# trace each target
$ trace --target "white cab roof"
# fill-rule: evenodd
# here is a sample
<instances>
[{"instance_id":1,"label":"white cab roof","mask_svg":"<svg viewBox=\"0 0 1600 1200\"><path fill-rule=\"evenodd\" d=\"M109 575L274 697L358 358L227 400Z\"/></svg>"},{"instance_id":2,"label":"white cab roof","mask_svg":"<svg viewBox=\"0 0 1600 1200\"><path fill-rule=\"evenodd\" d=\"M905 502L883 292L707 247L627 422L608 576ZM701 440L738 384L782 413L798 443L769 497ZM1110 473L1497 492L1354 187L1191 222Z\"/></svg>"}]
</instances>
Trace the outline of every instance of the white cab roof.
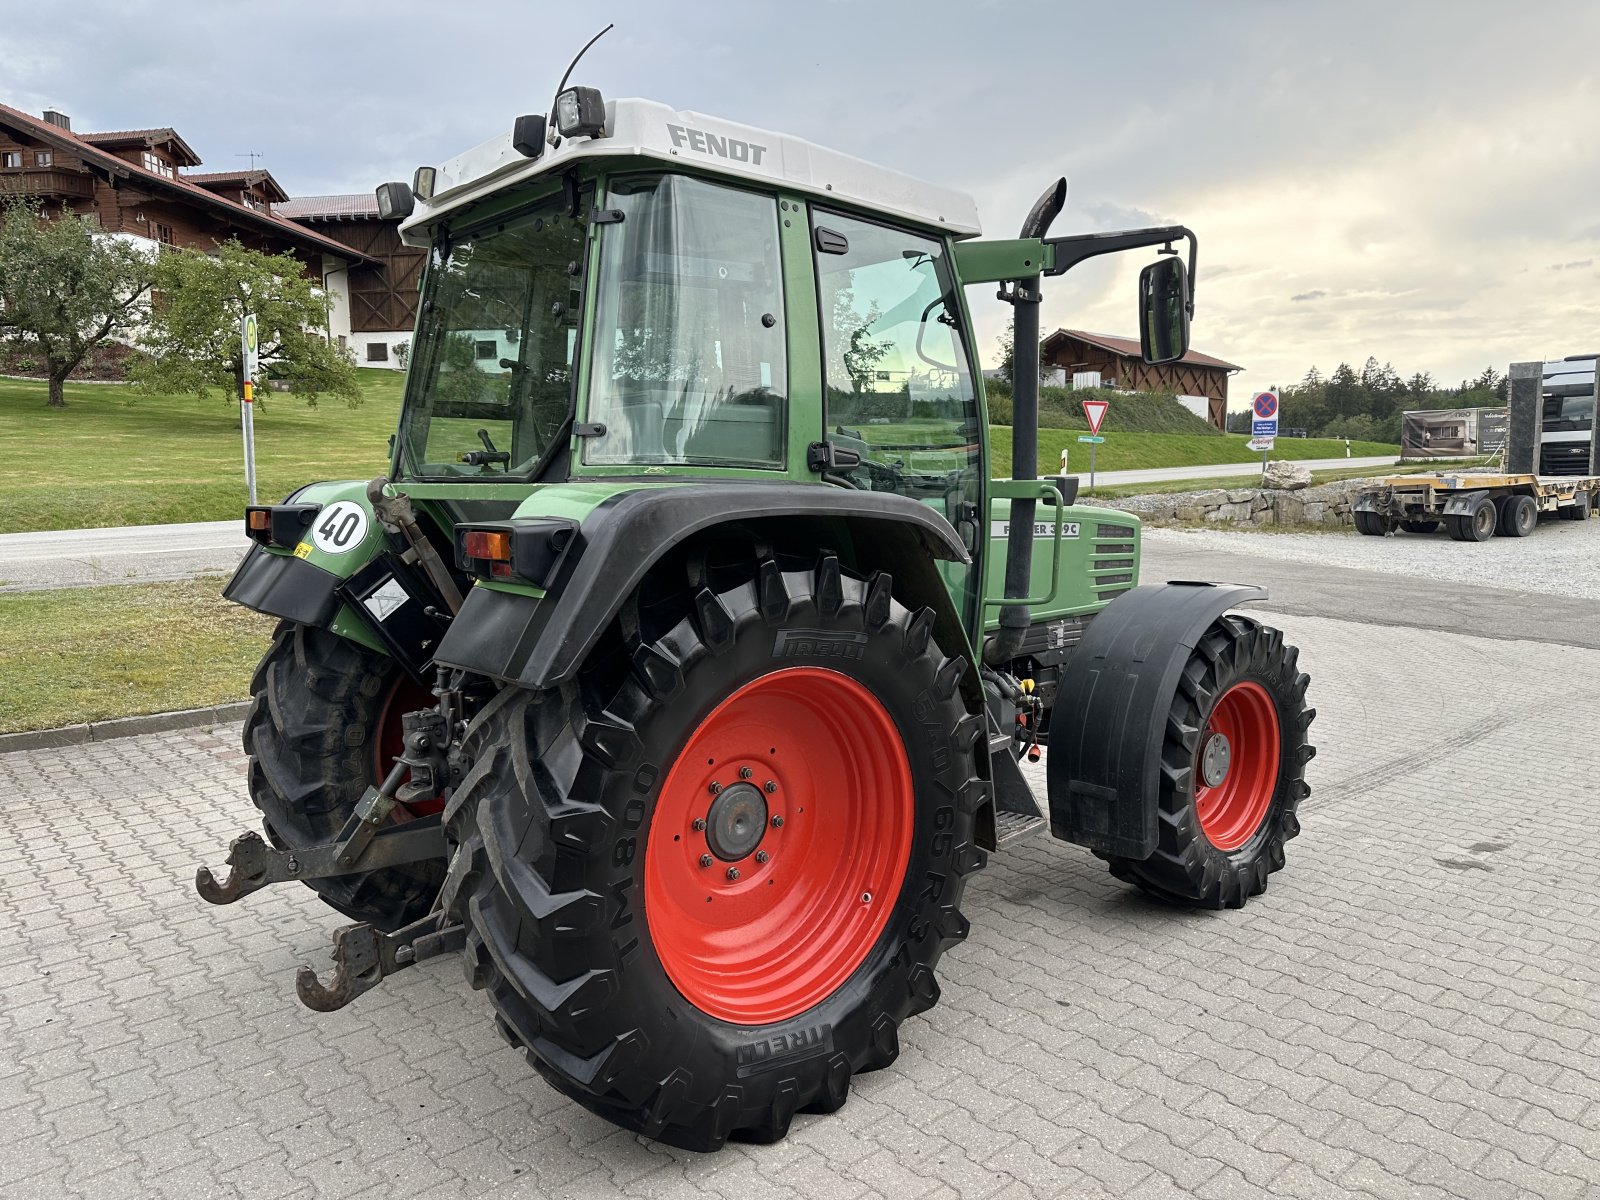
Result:
<instances>
[{"instance_id":1,"label":"white cab roof","mask_svg":"<svg viewBox=\"0 0 1600 1200\"><path fill-rule=\"evenodd\" d=\"M606 101L606 135L596 139L564 139L556 149L547 145L539 159L527 159L513 149L509 131L441 165L434 196L401 225L402 237L412 245L427 245L426 227L444 215L512 185L550 174L579 161L615 157L643 157L814 194L945 230L959 238L981 234L976 205L970 196L795 138L642 99Z\"/></svg>"}]
</instances>

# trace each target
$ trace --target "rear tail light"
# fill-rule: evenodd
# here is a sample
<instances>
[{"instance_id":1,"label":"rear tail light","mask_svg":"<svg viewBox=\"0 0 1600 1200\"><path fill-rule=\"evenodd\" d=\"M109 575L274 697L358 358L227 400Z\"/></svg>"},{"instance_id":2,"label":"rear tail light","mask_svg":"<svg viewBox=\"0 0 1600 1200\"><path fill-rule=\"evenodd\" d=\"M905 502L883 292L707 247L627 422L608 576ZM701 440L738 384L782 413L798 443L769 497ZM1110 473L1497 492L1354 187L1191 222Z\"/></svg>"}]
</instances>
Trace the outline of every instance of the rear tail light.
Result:
<instances>
[{"instance_id":1,"label":"rear tail light","mask_svg":"<svg viewBox=\"0 0 1600 1200\"><path fill-rule=\"evenodd\" d=\"M322 506L318 504L283 504L271 506L247 506L245 513L245 533L253 541L264 546L274 545L291 549L299 543Z\"/></svg>"},{"instance_id":2,"label":"rear tail light","mask_svg":"<svg viewBox=\"0 0 1600 1200\"><path fill-rule=\"evenodd\" d=\"M563 518L527 518L489 526L456 526L457 565L471 576L493 580L516 580L547 589L552 586L560 569L576 539L578 522Z\"/></svg>"}]
</instances>

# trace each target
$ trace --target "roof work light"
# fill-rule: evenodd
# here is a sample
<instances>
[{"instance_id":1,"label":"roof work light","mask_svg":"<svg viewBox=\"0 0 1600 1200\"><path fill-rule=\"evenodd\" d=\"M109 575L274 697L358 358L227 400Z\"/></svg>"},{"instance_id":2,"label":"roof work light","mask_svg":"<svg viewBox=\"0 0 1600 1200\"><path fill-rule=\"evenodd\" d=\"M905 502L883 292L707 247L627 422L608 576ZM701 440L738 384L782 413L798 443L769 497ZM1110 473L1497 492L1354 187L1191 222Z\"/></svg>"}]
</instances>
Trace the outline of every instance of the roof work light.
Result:
<instances>
[{"instance_id":1,"label":"roof work light","mask_svg":"<svg viewBox=\"0 0 1600 1200\"><path fill-rule=\"evenodd\" d=\"M582 136L594 138L604 135L605 116L603 99L598 89L582 87L573 87L560 92L555 101L555 124L560 135L567 138Z\"/></svg>"}]
</instances>

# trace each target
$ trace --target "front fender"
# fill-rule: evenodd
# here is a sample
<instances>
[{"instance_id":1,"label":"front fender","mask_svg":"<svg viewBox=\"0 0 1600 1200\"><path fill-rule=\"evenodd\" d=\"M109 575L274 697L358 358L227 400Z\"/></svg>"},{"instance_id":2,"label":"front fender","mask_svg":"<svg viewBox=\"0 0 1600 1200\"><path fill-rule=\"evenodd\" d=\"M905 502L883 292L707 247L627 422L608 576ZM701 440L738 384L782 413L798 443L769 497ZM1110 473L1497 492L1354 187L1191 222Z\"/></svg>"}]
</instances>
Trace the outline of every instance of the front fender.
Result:
<instances>
[{"instance_id":1,"label":"front fender","mask_svg":"<svg viewBox=\"0 0 1600 1200\"><path fill-rule=\"evenodd\" d=\"M552 485L537 490L511 520L558 516L579 520L578 536L547 591L481 583L473 587L438 650L437 661L529 688L550 688L572 678L599 637L654 564L673 547L703 531L732 524L757 524L769 531L779 526L815 539L819 522L842 524L856 545L870 545L871 563L905 582L918 602L935 607L940 644L969 650L965 631L933 560L968 561L967 551L951 526L930 507L896 494L848 490L813 484L722 482L632 485L595 502L593 484Z\"/></svg>"},{"instance_id":2,"label":"front fender","mask_svg":"<svg viewBox=\"0 0 1600 1200\"><path fill-rule=\"evenodd\" d=\"M1184 582L1138 587L1116 598L1096 617L1067 662L1052 713L1047 771L1051 830L1055 837L1083 845L1106 856L1145 859L1156 849L1161 756L1171 698L1192 650L1215 619L1239 603L1267 598L1265 589L1249 585Z\"/></svg>"}]
</instances>

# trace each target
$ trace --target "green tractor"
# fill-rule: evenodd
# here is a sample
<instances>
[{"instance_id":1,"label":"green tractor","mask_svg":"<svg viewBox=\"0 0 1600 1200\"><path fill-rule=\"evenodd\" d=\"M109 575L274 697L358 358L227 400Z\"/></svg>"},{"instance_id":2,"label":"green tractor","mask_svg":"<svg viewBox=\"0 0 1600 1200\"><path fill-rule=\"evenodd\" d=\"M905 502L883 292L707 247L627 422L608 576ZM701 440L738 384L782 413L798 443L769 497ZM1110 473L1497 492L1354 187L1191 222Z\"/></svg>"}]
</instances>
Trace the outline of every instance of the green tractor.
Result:
<instances>
[{"instance_id":1,"label":"green tractor","mask_svg":"<svg viewBox=\"0 0 1600 1200\"><path fill-rule=\"evenodd\" d=\"M332 976L301 969L298 995L316 1010L336 1009L395 971L448 952L490 999L501 1031L558 1090L619 1125L684 1148L783 1137L795 1113L837 1110L856 1075L894 1061L900 1023L938 1001L937 961L966 935L964 883L1000 845L1042 827L1095 853L1117 877L1177 904L1236 908L1263 890L1295 833L1309 757L1307 678L1279 632L1230 611L1260 588L1196 583L1137 586L1141 527L1131 515L1076 503L1076 479L1037 476L1040 283L1095 255L1153 247L1137 297L1146 360L1172 361L1187 348L1196 240L1182 226L1050 239L1066 181L1047 189L1015 239L983 240L971 199L784 135L577 86L494 141L378 194L407 242L429 250L403 410L385 478L308 485L279 504L246 510L252 546L225 595L282 621L255 678L245 731L250 791L266 829L234 840L223 881L201 867L196 886L214 904L297 879L356 922L336 932ZM1011 479L992 480L990 433L965 288L991 284L1016 313ZM1037 801L1020 764L1048 744L1048 799Z\"/></svg>"}]
</instances>

